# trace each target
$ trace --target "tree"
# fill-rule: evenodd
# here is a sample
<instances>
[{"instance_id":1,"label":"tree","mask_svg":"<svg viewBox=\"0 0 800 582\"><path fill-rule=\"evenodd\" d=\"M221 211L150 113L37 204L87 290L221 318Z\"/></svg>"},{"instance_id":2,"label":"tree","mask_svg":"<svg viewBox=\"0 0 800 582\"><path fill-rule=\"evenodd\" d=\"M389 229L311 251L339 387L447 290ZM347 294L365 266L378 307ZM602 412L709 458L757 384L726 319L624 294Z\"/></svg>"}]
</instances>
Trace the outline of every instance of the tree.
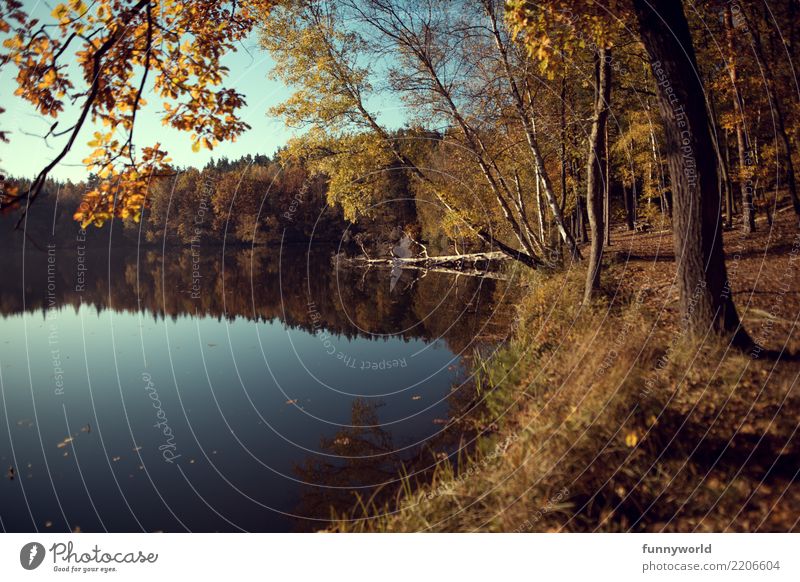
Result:
<instances>
[{"instance_id":1,"label":"tree","mask_svg":"<svg viewBox=\"0 0 800 582\"><path fill-rule=\"evenodd\" d=\"M666 138L666 152L674 201L674 218L673 241L677 263L677 279L682 319L689 333L696 337L703 337L710 331L733 340L740 345L750 344L750 340L740 323L731 295L726 269L722 242L721 201L717 181L717 168L705 102L696 96L705 94L699 75L691 36L681 2L670 0L632 0L633 7L642 41L650 57L653 73L657 80L659 105Z\"/></svg>"},{"instance_id":2,"label":"tree","mask_svg":"<svg viewBox=\"0 0 800 582\"><path fill-rule=\"evenodd\" d=\"M85 225L99 225L113 216L138 220L145 205L150 177L168 171L168 156L158 143L137 148L134 139L136 115L145 104L144 93L151 89L164 101L163 124L191 133L193 149L212 148L223 140L233 140L249 127L235 115L245 100L235 89L221 86L228 71L219 60L266 18L273 0L185 2L178 0L139 0L130 4L114 0L98 0L89 4L76 0L58 4L52 12L55 23L42 23L28 15L17 0L5 0L0 15L0 32L7 33L0 62L17 66L17 95L34 105L39 113L56 119L46 137L67 140L54 159L43 168L20 199L28 206L39 196L51 171L63 160L89 122L101 125L87 145L95 149L83 162L103 179L96 188L86 194L75 218ZM65 120L63 114L65 101L80 103L76 119ZM83 76L76 78L67 64L75 58Z\"/></svg>"},{"instance_id":3,"label":"tree","mask_svg":"<svg viewBox=\"0 0 800 582\"><path fill-rule=\"evenodd\" d=\"M585 300L589 300L600 285L601 262L604 244L607 218L603 208L607 207L608 175L602 171L608 162L607 126L611 89L611 50L604 47L598 50L596 58L596 79L595 102L591 133L589 141L589 151L587 169L587 195L589 223L592 232L591 251L587 273L585 292Z\"/></svg>"},{"instance_id":4,"label":"tree","mask_svg":"<svg viewBox=\"0 0 800 582\"><path fill-rule=\"evenodd\" d=\"M544 189L548 203L562 239L568 246L573 258L580 259L581 255L573 236L566 228L561 207L558 202L545 166L544 158L535 131L535 120L536 114L531 107L527 108L518 81L509 61L509 53L508 42L501 33L496 14L494 0L481 0L489 21L492 33L502 65L502 71L509 85L510 93L514 106L514 110L524 130L526 138L533 160L537 177L536 187L538 191L540 181ZM563 199L566 191L566 179L564 171L564 153L562 148L561 180ZM533 100L529 98L529 104L533 107ZM562 133L562 140L566 137Z\"/></svg>"},{"instance_id":5,"label":"tree","mask_svg":"<svg viewBox=\"0 0 800 582\"><path fill-rule=\"evenodd\" d=\"M751 41L753 49L766 80L766 86L770 109L773 113L775 126L784 154L784 160L786 167L786 180L789 194L795 214L800 218L800 199L797 188L797 181L794 167L793 150L786 124L785 106L778 94L778 87L774 63L768 62L761 38L761 30L757 27L757 11L751 6L739 6L739 14ZM770 37L775 33L769 28L766 35Z\"/></svg>"},{"instance_id":6,"label":"tree","mask_svg":"<svg viewBox=\"0 0 800 582\"><path fill-rule=\"evenodd\" d=\"M749 148L745 134L745 124L744 109L742 105L742 97L740 88L735 46L735 33L733 23L731 6L726 4L724 8L724 13L729 61L727 65L731 83L735 117L735 130L737 142L738 164L738 180L742 205L743 217L743 230L746 235L755 231L755 225L751 171L748 152Z\"/></svg>"},{"instance_id":7,"label":"tree","mask_svg":"<svg viewBox=\"0 0 800 582\"><path fill-rule=\"evenodd\" d=\"M372 3L346 5L355 18L346 18L342 13L344 7L316 0L302 0L276 8L262 34L262 43L270 52L276 63L274 73L296 89L291 98L272 110L284 117L290 126L312 126L311 136L321 154L338 155L343 152L324 145L341 140L341 144L359 144L351 152L354 157L339 156L336 174L350 179L337 181L333 185L368 179L370 172L385 169L385 153L393 158L397 167L406 171L435 195L439 203L479 239L533 268L542 263L535 239L528 235L515 205L512 186L482 135L464 119L456 103L448 104L449 89L442 81L433 65L430 42L417 38L413 41L419 53L406 55L404 64L412 64L427 85L436 87L435 97L447 105L446 115L463 120L453 127L463 135L468 151L478 155L471 160L479 166L506 228L510 229L519 244L516 248L501 240L484 215L467 212L459 199L445 196L432 177L409 155L405 140L395 140L366 104L373 93L373 81L378 67L367 67L366 62L376 63L379 57L370 52L375 48L364 37L364 30L352 24L361 22L384 35L383 46L395 46L401 41L388 35L397 22L382 23L370 18L370 10L384 8ZM356 210L364 204L357 199L370 191L358 187L339 190L346 208ZM374 158L378 163L368 168L362 163ZM349 170L343 166L351 161L357 166ZM369 156L359 155L371 149L375 155ZM403 46L407 47L411 39L406 38ZM413 34L431 34L418 30ZM409 72L394 70L402 75Z\"/></svg>"}]
</instances>

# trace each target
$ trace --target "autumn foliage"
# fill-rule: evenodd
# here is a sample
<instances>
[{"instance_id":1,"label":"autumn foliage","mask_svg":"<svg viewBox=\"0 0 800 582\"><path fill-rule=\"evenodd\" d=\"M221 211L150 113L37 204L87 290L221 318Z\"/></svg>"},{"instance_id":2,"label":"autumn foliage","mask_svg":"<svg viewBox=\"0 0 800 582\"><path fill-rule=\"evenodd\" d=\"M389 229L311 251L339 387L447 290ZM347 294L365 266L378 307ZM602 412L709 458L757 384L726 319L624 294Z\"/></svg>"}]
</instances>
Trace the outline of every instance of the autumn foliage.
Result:
<instances>
[{"instance_id":1,"label":"autumn foliage","mask_svg":"<svg viewBox=\"0 0 800 582\"><path fill-rule=\"evenodd\" d=\"M57 4L52 13L55 22L43 23L28 15L20 1L6 0L0 6L0 32L5 34L0 62L14 64L17 70L15 94L33 104L39 113L55 119L47 137L68 137L65 147L34 181L27 195L29 202L38 196L50 171L61 161L79 137L88 121L100 127L88 143L93 149L83 163L103 179L97 188L87 193L75 218L84 225L100 225L113 216L138 220L146 203L147 184L153 175L167 172L169 159L158 143L136 148L134 140L135 116L146 103L143 94L154 95L163 100L162 124L190 133L193 150L211 149L224 140L234 140L249 127L236 114L245 103L242 94L223 84L228 71L220 60L266 16L272 1L256 0L187 2L178 0L141 0L131 3L118 0L100 0L87 4L80 0ZM80 105L76 118L64 121L65 102Z\"/></svg>"}]
</instances>

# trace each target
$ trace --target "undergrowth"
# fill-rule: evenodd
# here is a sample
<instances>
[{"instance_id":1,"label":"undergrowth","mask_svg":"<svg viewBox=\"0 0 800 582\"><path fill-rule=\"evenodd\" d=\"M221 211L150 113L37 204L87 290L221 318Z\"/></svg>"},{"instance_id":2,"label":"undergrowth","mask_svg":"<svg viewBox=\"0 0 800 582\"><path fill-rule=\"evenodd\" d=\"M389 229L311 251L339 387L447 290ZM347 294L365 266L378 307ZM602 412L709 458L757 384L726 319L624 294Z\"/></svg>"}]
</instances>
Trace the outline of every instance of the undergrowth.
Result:
<instances>
[{"instance_id":1,"label":"undergrowth","mask_svg":"<svg viewBox=\"0 0 800 582\"><path fill-rule=\"evenodd\" d=\"M476 408L474 422L485 429L476 446L453 462L441 462L427 483L406 483L394 501L380 506L363 499L351 515L337 517L334 531L714 531L797 530L796 517L783 507L796 506L797 422L796 368L750 357L713 343L690 344L652 315L646 296L607 295L588 306L581 303L583 273L576 269L566 273L529 276L514 338L489 360L477 360L475 367L481 406Z\"/></svg>"}]
</instances>

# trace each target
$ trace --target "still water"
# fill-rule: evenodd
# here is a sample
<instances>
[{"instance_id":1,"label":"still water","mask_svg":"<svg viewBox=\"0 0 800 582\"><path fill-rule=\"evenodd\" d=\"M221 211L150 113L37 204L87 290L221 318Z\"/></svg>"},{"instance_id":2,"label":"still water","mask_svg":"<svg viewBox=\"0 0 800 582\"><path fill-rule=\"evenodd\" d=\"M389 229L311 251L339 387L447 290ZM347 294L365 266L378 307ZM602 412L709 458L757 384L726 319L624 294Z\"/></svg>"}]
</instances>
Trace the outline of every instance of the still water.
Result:
<instances>
[{"instance_id":1,"label":"still water","mask_svg":"<svg viewBox=\"0 0 800 582\"><path fill-rule=\"evenodd\" d=\"M414 476L456 449L447 427L476 397L468 374L470 357L481 346L496 345L507 336L510 319L506 284L500 281L430 272L332 269L329 250L298 248L207 250L202 257L186 249L101 249L84 251L29 247L24 258L4 259L0 289L0 526L6 531L284 531L323 529L333 512L348 513L358 497L391 490L402 470Z\"/></svg>"}]
</instances>

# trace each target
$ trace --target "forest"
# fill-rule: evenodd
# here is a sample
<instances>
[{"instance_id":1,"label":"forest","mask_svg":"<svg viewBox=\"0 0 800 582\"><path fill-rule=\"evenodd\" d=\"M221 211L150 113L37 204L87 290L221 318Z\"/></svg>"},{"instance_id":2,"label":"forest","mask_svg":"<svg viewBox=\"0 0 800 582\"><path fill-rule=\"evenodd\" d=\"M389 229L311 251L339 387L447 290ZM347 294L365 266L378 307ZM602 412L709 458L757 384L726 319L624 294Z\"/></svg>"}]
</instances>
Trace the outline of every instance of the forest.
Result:
<instances>
[{"instance_id":1,"label":"forest","mask_svg":"<svg viewBox=\"0 0 800 582\"><path fill-rule=\"evenodd\" d=\"M2 239L8 249L25 235L41 247L52 237L70 247L79 228L103 243L113 223L115 244L262 247L309 241L357 259L395 258L391 247L406 238L417 260L494 251L504 258L499 269L521 293L512 336L492 359L470 358L482 404L463 419L464 434L476 437L466 457L373 504L361 499L329 526L335 531L675 530L796 531L800 490L792 460L800 451L796 434L797 317L800 312L800 199L797 182L800 104L794 61L800 57L800 1L581 0L298 0L183 3L155 1L58 4L58 27L38 28L18 1L0 2L1 59L16 66L17 94L65 128L64 155L91 137L86 180L75 183L51 177L59 156L36 176L20 176L7 166L2 203ZM298 131L279 151L216 160L201 168L177 167L152 137L133 133L145 83L152 83L152 100L164 100L163 123L190 134L194 150L220 148L248 129L236 113L243 103L219 59L245 37L255 38L273 65L266 73L290 89L290 95L266 113ZM80 104L75 118L61 122L66 98ZM54 196L63 201L56 229L51 229ZM457 476L471 463L482 468L469 480ZM64 64L75 53L80 75ZM0 134L13 145L13 131Z\"/></svg>"}]
</instances>

